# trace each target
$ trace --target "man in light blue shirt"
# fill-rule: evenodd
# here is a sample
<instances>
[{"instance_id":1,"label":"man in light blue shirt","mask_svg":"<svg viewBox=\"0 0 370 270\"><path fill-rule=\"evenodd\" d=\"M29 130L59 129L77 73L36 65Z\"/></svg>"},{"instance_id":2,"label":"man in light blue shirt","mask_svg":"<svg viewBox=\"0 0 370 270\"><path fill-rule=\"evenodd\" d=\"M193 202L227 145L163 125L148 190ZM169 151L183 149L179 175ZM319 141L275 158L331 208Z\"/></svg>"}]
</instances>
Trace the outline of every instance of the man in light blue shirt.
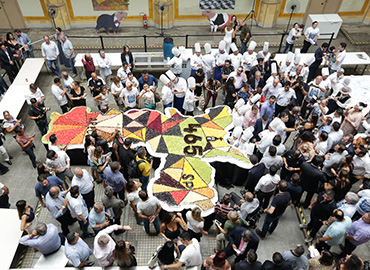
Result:
<instances>
[{"instance_id":1,"label":"man in light blue shirt","mask_svg":"<svg viewBox=\"0 0 370 270\"><path fill-rule=\"evenodd\" d=\"M23 33L18 29L17 28L14 32L16 36L17 41L19 41L21 46L23 46L24 47L23 54L25 58L34 58L32 41L28 34L24 33Z\"/></svg>"},{"instance_id":2,"label":"man in light blue shirt","mask_svg":"<svg viewBox=\"0 0 370 270\"><path fill-rule=\"evenodd\" d=\"M329 226L324 235L322 238L318 238L317 241L316 248L320 251L323 249L330 250L331 247L342 243L344 239L346 231L351 227L352 221L348 216L344 216L344 214L342 210L336 209L333 212L334 222Z\"/></svg>"},{"instance_id":3,"label":"man in light blue shirt","mask_svg":"<svg viewBox=\"0 0 370 270\"><path fill-rule=\"evenodd\" d=\"M108 166L104 169L104 174L106 178L106 183L110 186L112 187L115 197L118 193L118 195L121 200L125 200L125 186L127 182L122 173L120 172L121 166L119 162L115 161L116 162L113 162Z\"/></svg>"},{"instance_id":4,"label":"man in light blue shirt","mask_svg":"<svg viewBox=\"0 0 370 270\"><path fill-rule=\"evenodd\" d=\"M100 230L101 230L105 228L109 225L109 218L108 220L109 213L105 211L103 204L100 202L96 202L93 207L89 214L89 218L88 218L90 226L92 227L96 235Z\"/></svg>"},{"instance_id":5,"label":"man in light blue shirt","mask_svg":"<svg viewBox=\"0 0 370 270\"><path fill-rule=\"evenodd\" d=\"M63 35L61 38L62 46L63 53L64 53L66 57L69 61L71 68L72 66L72 71L74 74L73 78L74 77L77 76L77 71L74 63L75 55L73 46L71 42L67 37Z\"/></svg>"},{"instance_id":6,"label":"man in light blue shirt","mask_svg":"<svg viewBox=\"0 0 370 270\"><path fill-rule=\"evenodd\" d=\"M19 241L21 244L35 248L41 252L44 256L54 253L59 250L61 244L64 244L64 236L58 233L58 230L56 226L52 224L47 224L41 223L37 225L35 230L33 230L31 234L23 236Z\"/></svg>"},{"instance_id":7,"label":"man in light blue shirt","mask_svg":"<svg viewBox=\"0 0 370 270\"><path fill-rule=\"evenodd\" d=\"M94 253L82 239L80 239L79 234L76 232L70 232L67 236L67 241L65 244L65 254L67 258L71 261L74 267L81 267L90 266L94 265L94 262L89 262L89 257Z\"/></svg>"},{"instance_id":8,"label":"man in light blue shirt","mask_svg":"<svg viewBox=\"0 0 370 270\"><path fill-rule=\"evenodd\" d=\"M269 121L272 121L273 116L275 112L275 104L276 98L273 94L268 100L269 101L265 101L261 107L261 109L260 113L261 117L264 115L268 115L269 119Z\"/></svg>"},{"instance_id":9,"label":"man in light blue shirt","mask_svg":"<svg viewBox=\"0 0 370 270\"><path fill-rule=\"evenodd\" d=\"M45 203L47 208L53 217L55 219L59 221L61 225L62 229L62 231L65 236L70 232L68 226L73 224L73 223L77 221L76 219L72 217L70 212L68 208L67 209L68 200L65 199L66 191L60 191L59 187L55 186L52 186L46 195L45 198Z\"/></svg>"}]
</instances>

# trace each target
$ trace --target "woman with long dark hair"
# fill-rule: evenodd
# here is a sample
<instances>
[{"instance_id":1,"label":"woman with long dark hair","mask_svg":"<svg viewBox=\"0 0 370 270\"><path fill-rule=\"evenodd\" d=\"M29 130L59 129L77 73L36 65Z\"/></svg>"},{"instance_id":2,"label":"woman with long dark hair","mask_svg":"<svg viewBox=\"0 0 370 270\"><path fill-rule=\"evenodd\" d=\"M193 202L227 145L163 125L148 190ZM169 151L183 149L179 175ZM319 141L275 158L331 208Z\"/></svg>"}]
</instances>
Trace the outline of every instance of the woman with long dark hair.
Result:
<instances>
[{"instance_id":1,"label":"woman with long dark hair","mask_svg":"<svg viewBox=\"0 0 370 270\"><path fill-rule=\"evenodd\" d=\"M22 232L32 225L32 223L35 217L34 213L33 208L29 206L27 202L24 200L20 200L16 202L16 205L18 213L19 218L21 221L21 222L20 228Z\"/></svg>"},{"instance_id":2,"label":"woman with long dark hair","mask_svg":"<svg viewBox=\"0 0 370 270\"><path fill-rule=\"evenodd\" d=\"M116 243L115 249L113 252L113 256L119 267L130 267L137 266L137 262L135 256L134 257L135 252L135 248L134 247L131 243L121 240Z\"/></svg>"},{"instance_id":3,"label":"woman with long dark hair","mask_svg":"<svg viewBox=\"0 0 370 270\"><path fill-rule=\"evenodd\" d=\"M160 233L166 240L167 241L172 241L176 239L180 236L181 231L180 230L180 226L183 230L187 231L187 226L181 214L182 213L180 213L169 212L164 215L163 216L161 221L162 221L160 229Z\"/></svg>"},{"instance_id":4,"label":"woman with long dark hair","mask_svg":"<svg viewBox=\"0 0 370 270\"><path fill-rule=\"evenodd\" d=\"M231 109L232 107L233 109L236 98L237 93L235 88L234 83L235 78L234 77L230 77L226 82L224 86L224 87L226 94L224 105L228 105Z\"/></svg>"},{"instance_id":5,"label":"woman with long dark hair","mask_svg":"<svg viewBox=\"0 0 370 270\"><path fill-rule=\"evenodd\" d=\"M121 58L122 63L126 62L127 63L131 71L132 72L134 68L134 59L132 54L128 45L124 45L122 49Z\"/></svg>"}]
</instances>

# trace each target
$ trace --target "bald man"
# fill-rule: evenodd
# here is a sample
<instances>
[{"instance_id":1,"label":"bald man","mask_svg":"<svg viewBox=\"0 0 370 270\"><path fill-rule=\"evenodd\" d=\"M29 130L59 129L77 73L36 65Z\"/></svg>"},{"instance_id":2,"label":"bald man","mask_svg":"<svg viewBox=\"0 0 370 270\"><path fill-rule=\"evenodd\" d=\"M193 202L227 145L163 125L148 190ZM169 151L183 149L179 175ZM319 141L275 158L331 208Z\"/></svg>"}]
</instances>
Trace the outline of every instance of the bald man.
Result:
<instances>
[{"instance_id":1,"label":"bald man","mask_svg":"<svg viewBox=\"0 0 370 270\"><path fill-rule=\"evenodd\" d=\"M89 223L90 225L93 229L95 233L96 234L103 229L107 227L110 223L109 219L110 215L108 211L105 211L104 205L100 202L96 202L94 205L93 209L90 211L89 216Z\"/></svg>"},{"instance_id":2,"label":"bald man","mask_svg":"<svg viewBox=\"0 0 370 270\"><path fill-rule=\"evenodd\" d=\"M79 186L81 194L86 203L88 209L90 210L94 205L94 200L95 196L94 189L95 186L93 182L94 180L92 176L86 170L78 167L74 169L74 174L75 174L72 180L71 186Z\"/></svg>"},{"instance_id":3,"label":"bald man","mask_svg":"<svg viewBox=\"0 0 370 270\"><path fill-rule=\"evenodd\" d=\"M61 225L62 231L65 236L70 232L68 226L73 224L77 220L74 218L72 218L71 214L68 208L67 209L68 200L64 198L67 191L60 191L59 187L57 186L53 186L46 195L45 198L45 203L47 208L53 217L55 219L59 221Z\"/></svg>"}]
</instances>

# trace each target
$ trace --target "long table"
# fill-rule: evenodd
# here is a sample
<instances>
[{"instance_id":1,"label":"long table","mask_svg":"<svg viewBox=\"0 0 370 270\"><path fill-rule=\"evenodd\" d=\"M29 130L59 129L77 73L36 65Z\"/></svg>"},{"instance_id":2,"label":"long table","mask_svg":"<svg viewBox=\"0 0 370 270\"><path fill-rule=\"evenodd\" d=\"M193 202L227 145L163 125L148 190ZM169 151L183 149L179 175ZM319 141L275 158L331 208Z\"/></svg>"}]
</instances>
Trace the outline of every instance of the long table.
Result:
<instances>
[{"instance_id":1,"label":"long table","mask_svg":"<svg viewBox=\"0 0 370 270\"><path fill-rule=\"evenodd\" d=\"M0 266L0 270L9 269L14 257L19 244L19 240L21 237L23 232L20 229L20 221L18 215L17 209L0 209L0 236L1 242L0 249L1 259Z\"/></svg>"},{"instance_id":2,"label":"long table","mask_svg":"<svg viewBox=\"0 0 370 270\"><path fill-rule=\"evenodd\" d=\"M37 80L39 74L44 63L44 58L27 58L22 66L15 79L9 88L0 102L0 119L3 119L3 112L8 111L13 117L17 117L23 106L25 101L25 95L29 89L29 85Z\"/></svg>"},{"instance_id":3,"label":"long table","mask_svg":"<svg viewBox=\"0 0 370 270\"><path fill-rule=\"evenodd\" d=\"M358 65L364 65L364 68L362 74L363 74L367 66L370 65L370 57L364 52L347 52L342 64L343 67L348 66L354 66L356 71ZM285 61L286 57L287 54L276 54L275 59L278 63L283 62ZM301 64L309 55L314 56L314 53L307 53L302 55L300 62L301 60ZM321 65L325 65L325 61L324 58Z\"/></svg>"}]
</instances>

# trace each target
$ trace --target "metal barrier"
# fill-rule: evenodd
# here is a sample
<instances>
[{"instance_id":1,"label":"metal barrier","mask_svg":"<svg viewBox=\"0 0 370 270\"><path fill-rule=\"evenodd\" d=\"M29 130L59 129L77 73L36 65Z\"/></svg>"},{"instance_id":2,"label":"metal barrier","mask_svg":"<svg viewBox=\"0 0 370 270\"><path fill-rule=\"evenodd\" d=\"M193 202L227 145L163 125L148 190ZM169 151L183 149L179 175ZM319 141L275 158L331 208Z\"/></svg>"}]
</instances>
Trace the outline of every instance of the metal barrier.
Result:
<instances>
[{"instance_id":1,"label":"metal barrier","mask_svg":"<svg viewBox=\"0 0 370 270\"><path fill-rule=\"evenodd\" d=\"M146 35L124 36L104 36L98 35L100 36L68 36L68 38L73 39L73 38L80 39L100 39L100 49L104 49L107 47L104 41L105 39L109 40L114 39L134 39L139 38L143 40L144 51L148 53L148 47L155 47L153 46L148 46L148 39L153 39L164 38L159 35ZM170 37L174 39L183 39L186 48L193 47L189 45L189 38L193 37L197 37L197 42L199 42L198 38L201 37L209 38L218 37L222 38L225 36L222 34L203 35L191 34L184 35L171 35ZM278 53L281 53L281 50L284 43L284 39L288 34L289 33L285 32L280 33L257 33L253 34L253 37L272 36L280 36L280 42L278 46ZM321 35L331 35L328 43L330 48L335 32L330 33L321 33ZM115 46L113 46L119 48L121 47ZM162 45L156 47L161 47Z\"/></svg>"}]
</instances>

